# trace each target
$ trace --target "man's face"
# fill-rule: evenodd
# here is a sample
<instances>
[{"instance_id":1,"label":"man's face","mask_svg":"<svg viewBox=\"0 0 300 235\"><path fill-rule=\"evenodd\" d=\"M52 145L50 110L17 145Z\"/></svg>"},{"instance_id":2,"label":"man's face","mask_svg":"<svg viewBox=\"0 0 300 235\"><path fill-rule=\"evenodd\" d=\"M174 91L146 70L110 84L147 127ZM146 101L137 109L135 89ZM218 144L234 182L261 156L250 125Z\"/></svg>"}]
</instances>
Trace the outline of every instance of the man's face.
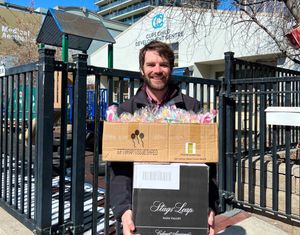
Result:
<instances>
[{"instance_id":1,"label":"man's face","mask_svg":"<svg viewBox=\"0 0 300 235\"><path fill-rule=\"evenodd\" d=\"M160 56L157 51L146 51L145 56L145 61L143 67L143 75L145 83L147 84L150 89L157 91L163 91L167 87L171 72L169 61L165 58Z\"/></svg>"}]
</instances>

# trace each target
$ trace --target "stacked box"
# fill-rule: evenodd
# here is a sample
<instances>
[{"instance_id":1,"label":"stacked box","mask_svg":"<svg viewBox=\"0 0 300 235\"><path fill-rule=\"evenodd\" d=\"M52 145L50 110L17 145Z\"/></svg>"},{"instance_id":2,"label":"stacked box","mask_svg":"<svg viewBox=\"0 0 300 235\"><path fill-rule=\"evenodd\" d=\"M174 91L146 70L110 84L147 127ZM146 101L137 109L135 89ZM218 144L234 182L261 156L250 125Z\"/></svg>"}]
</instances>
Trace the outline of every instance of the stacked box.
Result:
<instances>
[{"instance_id":1,"label":"stacked box","mask_svg":"<svg viewBox=\"0 0 300 235\"><path fill-rule=\"evenodd\" d=\"M218 131L217 124L199 124L189 123L185 124L151 123L116 123L104 122L103 143L103 148L102 159L105 161L121 161L144 162L193 162L197 163L218 162Z\"/></svg>"},{"instance_id":2,"label":"stacked box","mask_svg":"<svg viewBox=\"0 0 300 235\"><path fill-rule=\"evenodd\" d=\"M208 166L204 164L186 164L182 163L160 164L152 164L134 163L133 198L133 207L134 219L136 227L136 232L145 235L169 235L173 234L190 235L206 235L208 230L207 218L208 214L208 193L209 171Z\"/></svg>"}]
</instances>

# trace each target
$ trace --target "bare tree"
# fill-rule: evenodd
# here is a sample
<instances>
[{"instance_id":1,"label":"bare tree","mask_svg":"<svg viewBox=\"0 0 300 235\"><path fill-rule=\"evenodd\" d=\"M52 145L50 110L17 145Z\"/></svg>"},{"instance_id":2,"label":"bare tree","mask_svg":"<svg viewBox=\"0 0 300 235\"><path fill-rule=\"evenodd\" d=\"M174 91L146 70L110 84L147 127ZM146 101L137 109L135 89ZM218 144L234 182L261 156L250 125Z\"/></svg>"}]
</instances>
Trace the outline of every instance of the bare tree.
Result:
<instances>
[{"instance_id":1,"label":"bare tree","mask_svg":"<svg viewBox=\"0 0 300 235\"><path fill-rule=\"evenodd\" d=\"M273 44L269 47L277 48L281 52L281 56L285 56L296 63L300 64L299 52L289 41L286 36L294 27L300 27L300 0L212 0L184 0L180 2L179 6L182 6L182 13L183 17L179 21L184 22L184 27L190 27L189 32L200 41L210 34L212 28L234 26L235 29L240 31L246 46L249 39L254 38L258 41L262 34L267 34ZM225 7L225 11L219 11L214 8L227 2L226 3ZM172 19L178 19L178 15L172 15ZM232 32L232 37L235 37L236 32ZM206 13L210 13L208 18ZM300 36L300 29L299 31L299 38Z\"/></svg>"},{"instance_id":2,"label":"bare tree","mask_svg":"<svg viewBox=\"0 0 300 235\"><path fill-rule=\"evenodd\" d=\"M299 64L300 62L299 57L299 51L294 49L293 47L287 39L285 35L294 27L299 26L300 22L300 0L234 0L233 3L237 10L239 10L246 14L241 14L241 21L249 21L250 25L255 24L272 38L275 44L282 53L284 55L293 61ZM260 17L263 13L268 20L262 21Z\"/></svg>"}]
</instances>

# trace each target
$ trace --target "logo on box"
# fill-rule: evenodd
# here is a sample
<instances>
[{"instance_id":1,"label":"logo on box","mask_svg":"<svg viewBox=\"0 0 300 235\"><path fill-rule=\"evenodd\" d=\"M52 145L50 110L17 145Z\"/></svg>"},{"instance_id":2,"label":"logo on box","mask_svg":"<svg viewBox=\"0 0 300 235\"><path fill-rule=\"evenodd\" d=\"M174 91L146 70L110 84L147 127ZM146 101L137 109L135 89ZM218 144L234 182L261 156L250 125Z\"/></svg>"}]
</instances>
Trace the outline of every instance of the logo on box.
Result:
<instances>
[{"instance_id":1,"label":"logo on box","mask_svg":"<svg viewBox=\"0 0 300 235\"><path fill-rule=\"evenodd\" d=\"M141 146L144 147L144 143L143 141L144 137L144 133L140 132L139 130L135 130L131 135L131 138L133 142L134 146L134 148L136 148L136 144Z\"/></svg>"},{"instance_id":2,"label":"logo on box","mask_svg":"<svg viewBox=\"0 0 300 235\"><path fill-rule=\"evenodd\" d=\"M185 151L186 149L185 153L188 154L196 154L196 143L187 142L186 145Z\"/></svg>"}]
</instances>

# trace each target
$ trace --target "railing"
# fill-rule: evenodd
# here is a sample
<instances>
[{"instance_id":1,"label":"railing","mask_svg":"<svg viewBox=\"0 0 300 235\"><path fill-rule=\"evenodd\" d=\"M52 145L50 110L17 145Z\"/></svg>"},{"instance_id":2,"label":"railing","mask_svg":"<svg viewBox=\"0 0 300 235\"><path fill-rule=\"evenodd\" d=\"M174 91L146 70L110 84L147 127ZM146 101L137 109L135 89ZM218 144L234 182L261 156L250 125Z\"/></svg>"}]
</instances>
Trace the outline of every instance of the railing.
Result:
<instances>
[{"instance_id":1,"label":"railing","mask_svg":"<svg viewBox=\"0 0 300 235\"><path fill-rule=\"evenodd\" d=\"M0 78L0 104L1 108L0 117L1 128L0 135L0 196L2 201L1 205L30 228L35 229L36 210L34 198L36 188L34 180L36 175L36 159L34 143L36 139L32 135L32 131L35 127L33 119L36 113L36 107L33 106L35 98L33 91L36 87L37 75L37 67L35 63L8 69L5 76Z\"/></svg>"},{"instance_id":2,"label":"railing","mask_svg":"<svg viewBox=\"0 0 300 235\"><path fill-rule=\"evenodd\" d=\"M151 1L146 1L144 2L136 3L136 4L129 6L125 9L120 10L116 12L114 12L104 15L104 18L110 18L115 17L128 13L132 12L136 10L141 9L147 6L150 6Z\"/></svg>"},{"instance_id":3,"label":"railing","mask_svg":"<svg viewBox=\"0 0 300 235\"><path fill-rule=\"evenodd\" d=\"M300 219L299 204L299 193L292 183L296 176L294 171L299 165L297 158L293 157L295 148L299 141L300 133L299 127L277 126L266 125L265 109L270 106L279 106L298 107L300 103L300 72L239 60L234 58L232 53L226 53L226 66L223 97L224 107L222 116L226 119L220 124L224 140L222 148L223 159L221 164L222 172L227 176L220 180L220 185L225 189L223 193L224 199L230 199L238 205L244 205L277 215L283 216L290 219ZM279 168L283 175L279 178ZM284 204L279 202L284 200Z\"/></svg>"},{"instance_id":4,"label":"railing","mask_svg":"<svg viewBox=\"0 0 300 235\"><path fill-rule=\"evenodd\" d=\"M36 63L10 69L5 76L0 77L0 120L1 124L0 139L1 164L0 185L0 205L27 226L38 234L66 233L81 234L89 230L92 234L108 234L113 231L119 232L120 225L115 221L109 206L109 165L101 162L102 121L100 115L103 88L107 89L107 104L120 103L133 96L136 90L141 84L140 74L136 72L87 66L87 55L77 55L73 57L74 63L65 63L54 60L54 50L42 49L40 53L40 60ZM219 125L219 181L222 203L221 211L229 210L234 206L244 206L255 208L291 219L299 219L299 203L295 195L294 184L299 178L293 178L294 168L299 162L292 157L291 153L299 139L299 127L266 126L264 109L269 106L299 106L300 99L299 94L300 78L298 72L256 64L234 59L232 54L225 54L225 79L222 86L221 81L201 78L174 76L173 81L178 83L183 92L199 100L204 109L219 109L219 115L216 120ZM91 119L87 119L87 92L87 76L94 77L95 84L94 89L94 114ZM54 109L54 77L56 72L61 72L61 106L59 110ZM93 143L87 151L87 130L93 130ZM279 174L279 167L284 165L285 172L283 188ZM284 209L280 203L282 191L284 195ZM73 83L68 85L68 74L72 75ZM72 90L72 100L68 95L69 86ZM72 120L68 119L68 112L71 108ZM285 153L283 157L277 156L282 149ZM38 107L32 106L34 97ZM270 186L270 176L273 182Z\"/></svg>"},{"instance_id":5,"label":"railing","mask_svg":"<svg viewBox=\"0 0 300 235\"><path fill-rule=\"evenodd\" d=\"M81 234L89 230L92 234L107 234L113 230L119 231L119 224L116 224L109 206L109 166L101 163L101 132L102 122L100 117L103 97L103 87L107 89L107 104L120 103L133 96L141 81L139 73L121 70L87 66L87 55L74 55L74 63L65 63L54 60L54 50L41 49L39 62L9 70L7 75L0 78L1 130L0 134L1 148L1 205L32 230L39 234L66 233ZM217 108L220 81L197 78L179 77L173 77L174 81L179 84L184 93L197 98L206 109ZM94 114L87 120L87 102L81 102L87 100L87 76L94 77L95 84L93 92L95 101ZM54 109L54 77L57 72L61 72L61 109ZM93 147L89 146L93 153L86 152L86 139L88 129L93 130L94 140ZM24 90L22 96L13 95L20 93L20 89L26 86L30 88ZM34 96L37 100L36 110L31 106ZM67 76L72 76L73 84L67 84ZM29 103L28 112L20 111L20 107L25 110ZM69 109L72 113L72 119L68 118ZM33 89L37 91L36 98L33 94ZM37 118L33 118L33 113L37 113ZM28 138L24 137L27 131L29 133ZM118 94L115 100L113 94ZM100 181L104 178L104 183Z\"/></svg>"}]
</instances>

